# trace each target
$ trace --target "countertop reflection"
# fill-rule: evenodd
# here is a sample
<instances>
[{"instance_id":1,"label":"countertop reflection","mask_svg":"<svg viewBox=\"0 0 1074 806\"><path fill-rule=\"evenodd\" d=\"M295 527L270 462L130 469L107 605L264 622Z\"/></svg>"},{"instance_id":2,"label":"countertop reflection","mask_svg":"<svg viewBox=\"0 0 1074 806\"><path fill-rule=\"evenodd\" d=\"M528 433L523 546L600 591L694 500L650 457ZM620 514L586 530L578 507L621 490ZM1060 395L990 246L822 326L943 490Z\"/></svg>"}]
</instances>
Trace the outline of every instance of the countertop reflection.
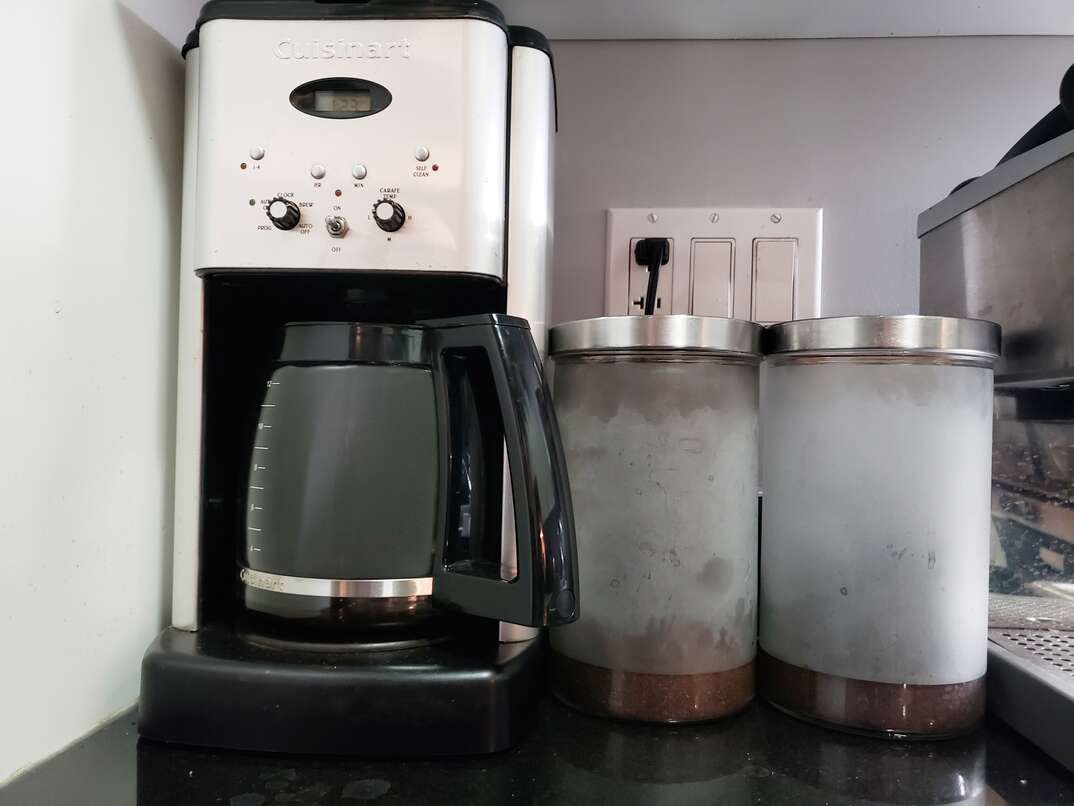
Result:
<instances>
[{"instance_id":1,"label":"countertop reflection","mask_svg":"<svg viewBox=\"0 0 1074 806\"><path fill-rule=\"evenodd\" d=\"M999 722L965 739L933 743L896 743L850 736L803 724L760 704L724 722L688 727L652 727L593 719L549 700L542 702L534 731L520 747L500 755L478 758L405 762L289 757L203 751L138 742L132 711L0 791L0 804L187 806L212 803L232 806L353 806L367 801L379 804L647 804L981 804L1074 802L1074 780L1064 771Z\"/></svg>"}]
</instances>

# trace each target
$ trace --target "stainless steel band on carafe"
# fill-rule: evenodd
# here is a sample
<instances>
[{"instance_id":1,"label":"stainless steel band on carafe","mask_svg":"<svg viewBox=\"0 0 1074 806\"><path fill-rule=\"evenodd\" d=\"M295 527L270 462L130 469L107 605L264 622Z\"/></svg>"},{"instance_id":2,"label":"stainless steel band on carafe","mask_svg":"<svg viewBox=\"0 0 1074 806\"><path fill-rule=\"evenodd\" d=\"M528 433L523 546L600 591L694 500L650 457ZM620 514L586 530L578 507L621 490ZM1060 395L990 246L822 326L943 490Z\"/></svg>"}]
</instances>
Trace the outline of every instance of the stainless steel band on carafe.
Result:
<instances>
[{"instance_id":1,"label":"stainless steel band on carafe","mask_svg":"<svg viewBox=\"0 0 1074 806\"><path fill-rule=\"evenodd\" d=\"M431 576L418 578L398 579L333 579L298 577L270 573L241 568L240 579L245 585L267 591L293 595L353 599L378 599L402 597L429 596L432 592L433 581Z\"/></svg>"}]
</instances>

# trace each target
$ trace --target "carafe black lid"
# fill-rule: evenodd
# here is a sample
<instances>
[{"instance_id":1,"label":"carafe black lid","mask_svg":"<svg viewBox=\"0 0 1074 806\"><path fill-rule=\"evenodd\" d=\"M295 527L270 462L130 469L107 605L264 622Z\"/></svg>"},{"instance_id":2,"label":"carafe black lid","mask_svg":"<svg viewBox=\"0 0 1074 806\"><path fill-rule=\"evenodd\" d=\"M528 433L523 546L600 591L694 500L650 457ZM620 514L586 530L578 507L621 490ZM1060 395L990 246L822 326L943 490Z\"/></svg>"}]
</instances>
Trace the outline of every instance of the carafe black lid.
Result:
<instances>
[{"instance_id":1,"label":"carafe black lid","mask_svg":"<svg viewBox=\"0 0 1074 806\"><path fill-rule=\"evenodd\" d=\"M278 362L282 364L345 363L393 364L428 366L431 362L425 328L419 326L346 322L293 322L285 325L284 340Z\"/></svg>"},{"instance_id":2,"label":"carafe black lid","mask_svg":"<svg viewBox=\"0 0 1074 806\"><path fill-rule=\"evenodd\" d=\"M292 322L285 325L283 345L277 364L342 363L401 364L427 366L431 364L431 340L427 337L431 330L484 325L529 329L526 319L500 314L481 314L467 316L428 320L406 325L383 323L324 321L308 321Z\"/></svg>"}]
</instances>

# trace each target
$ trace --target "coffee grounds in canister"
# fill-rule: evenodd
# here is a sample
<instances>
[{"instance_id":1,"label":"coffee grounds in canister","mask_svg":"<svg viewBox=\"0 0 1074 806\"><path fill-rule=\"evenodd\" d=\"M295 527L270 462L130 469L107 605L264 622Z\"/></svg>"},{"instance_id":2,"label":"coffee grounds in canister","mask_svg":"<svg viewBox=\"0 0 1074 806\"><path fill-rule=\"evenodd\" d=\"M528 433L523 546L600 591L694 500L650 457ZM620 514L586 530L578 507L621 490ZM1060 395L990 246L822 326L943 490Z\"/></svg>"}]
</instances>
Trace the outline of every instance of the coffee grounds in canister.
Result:
<instances>
[{"instance_id":1,"label":"coffee grounds in canister","mask_svg":"<svg viewBox=\"0 0 1074 806\"><path fill-rule=\"evenodd\" d=\"M758 688L761 696L780 709L804 719L851 731L900 738L945 738L964 734L978 726L983 719L985 710L985 677L962 683L929 685L884 683L829 675L786 663L758 649Z\"/></svg>"},{"instance_id":2,"label":"coffee grounds in canister","mask_svg":"<svg viewBox=\"0 0 1074 806\"><path fill-rule=\"evenodd\" d=\"M605 668L580 662L552 652L553 676L553 690L557 697L570 706L592 714L639 721L671 723L711 720L731 715L745 708L754 698L754 662L721 672L677 675L637 673Z\"/></svg>"}]
</instances>

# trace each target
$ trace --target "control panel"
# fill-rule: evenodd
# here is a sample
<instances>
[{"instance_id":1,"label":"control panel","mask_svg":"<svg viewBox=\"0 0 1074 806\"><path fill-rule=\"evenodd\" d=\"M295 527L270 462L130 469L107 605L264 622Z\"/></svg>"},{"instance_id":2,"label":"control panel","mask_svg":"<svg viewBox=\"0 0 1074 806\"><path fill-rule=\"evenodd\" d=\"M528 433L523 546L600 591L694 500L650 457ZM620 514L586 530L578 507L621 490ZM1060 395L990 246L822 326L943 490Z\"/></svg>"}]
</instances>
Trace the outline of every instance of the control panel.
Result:
<instances>
[{"instance_id":1,"label":"control panel","mask_svg":"<svg viewBox=\"0 0 1074 806\"><path fill-rule=\"evenodd\" d=\"M483 20L283 21L238 22L219 18L203 24L200 36L196 139L195 271L206 273L239 269L437 271L503 276L506 195L507 41L502 29Z\"/></svg>"}]
</instances>

